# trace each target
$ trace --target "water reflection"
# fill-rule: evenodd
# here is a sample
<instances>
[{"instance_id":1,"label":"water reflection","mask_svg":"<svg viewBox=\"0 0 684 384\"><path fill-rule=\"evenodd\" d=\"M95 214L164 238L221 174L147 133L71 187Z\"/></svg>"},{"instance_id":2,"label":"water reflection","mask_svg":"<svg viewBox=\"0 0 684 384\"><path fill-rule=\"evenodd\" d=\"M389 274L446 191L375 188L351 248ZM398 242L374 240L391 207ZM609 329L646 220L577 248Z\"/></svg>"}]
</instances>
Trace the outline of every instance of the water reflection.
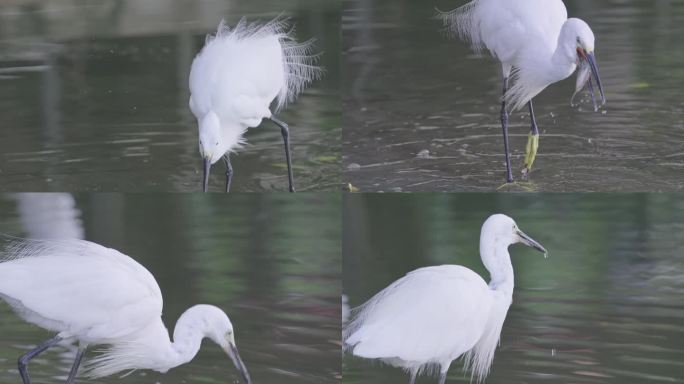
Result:
<instances>
[{"instance_id":1,"label":"water reflection","mask_svg":"<svg viewBox=\"0 0 684 384\"><path fill-rule=\"evenodd\" d=\"M351 307L357 306L406 272L426 265L461 264L484 276L488 276L479 258L478 250L480 225L490 213L502 212L514 217L520 226L549 250L548 260L524 246L510 247L516 277L513 304L509 311L488 383L561 381L566 382L607 383L680 382L684 374L684 325L684 308L681 298L684 293L684 241L678 234L684 230L684 199L677 195L566 195L529 195L459 194L455 195L368 196L352 195L345 197L343 285ZM345 383L394 383L408 380L403 372L345 356L342 375ZM448 382L470 382L461 372L461 363L453 363Z\"/></svg>"},{"instance_id":2,"label":"water reflection","mask_svg":"<svg viewBox=\"0 0 684 384\"><path fill-rule=\"evenodd\" d=\"M321 63L326 69L326 76L311 87L281 117L292 126L295 172L301 190L337 189L340 177L339 84L339 20L340 4L336 1L290 1L260 0L247 3L227 0L211 2L152 0L137 1L111 0L92 2L58 0L49 2L35 1L3 3L0 7L0 105L2 120L0 131L0 189L8 191L44 190L167 191L195 191L200 189L201 168L197 147L196 123L189 110L187 80L192 59L202 46L207 33L214 31L222 17L233 25L242 16L258 19L269 19L283 12L293 20L300 40L316 37L318 50L324 52ZM286 190L287 184L279 130L265 124L246 135L250 145L234 159L236 191ZM221 184L217 175L214 185Z\"/></svg>"},{"instance_id":3,"label":"water reflection","mask_svg":"<svg viewBox=\"0 0 684 384\"><path fill-rule=\"evenodd\" d=\"M191 305L205 303L217 305L228 313L235 327L240 352L256 383L335 383L340 376L340 227L340 195L233 195L229 196L92 194L75 196L73 208L79 211L86 238L128 254L151 271L159 283L165 299L164 322L171 330L181 313ZM195 360L164 375L145 371L135 372L125 380L131 383L168 382L236 382L239 377L221 350L206 343ZM24 323L4 304L0 304L0 382L17 381L16 358L37 343L47 338L45 331ZM47 352L32 363L32 375L38 382L49 381L65 375L73 359L73 350ZM10 195L0 199L0 233L28 236L32 227L25 224L21 201L25 195ZM43 215L43 220L56 226L64 223L58 216ZM42 195L43 201L66 201L65 195ZM118 376L96 382L120 382Z\"/></svg>"},{"instance_id":4,"label":"water reflection","mask_svg":"<svg viewBox=\"0 0 684 384\"><path fill-rule=\"evenodd\" d=\"M499 123L500 67L494 60L476 57L463 43L447 40L433 8L452 9L466 1L441 0L431 4L407 0L345 0L343 5L344 83L345 136L343 141L345 180L365 191L492 191L504 181L503 147ZM684 34L684 2L633 0L616 7L605 2L566 0L569 15L582 18L591 25L597 38L596 52L608 101L606 113L593 113L590 100L586 97L582 106L575 108L568 106L574 87L574 77L551 87L542 93L535 107L541 133L540 150L531 183L516 189L539 191L677 191L684 187L682 143L684 139L684 128L681 80L684 55L679 48L678 38ZM530 116L524 111L511 116L514 177L520 178Z\"/></svg>"}]
</instances>

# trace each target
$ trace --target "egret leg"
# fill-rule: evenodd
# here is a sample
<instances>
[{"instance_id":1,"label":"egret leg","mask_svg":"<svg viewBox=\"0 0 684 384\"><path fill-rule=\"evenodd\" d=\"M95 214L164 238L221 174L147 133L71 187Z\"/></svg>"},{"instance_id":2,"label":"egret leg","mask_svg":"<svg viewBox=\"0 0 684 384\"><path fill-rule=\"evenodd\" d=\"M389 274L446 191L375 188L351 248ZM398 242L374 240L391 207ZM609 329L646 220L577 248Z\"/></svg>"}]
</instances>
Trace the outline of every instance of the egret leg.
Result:
<instances>
[{"instance_id":1,"label":"egret leg","mask_svg":"<svg viewBox=\"0 0 684 384\"><path fill-rule=\"evenodd\" d=\"M535 160L539 144L539 132L536 121L532 99L528 102L531 119L531 129L526 147L525 163L525 167L522 172L524 177L528 176L531 171L533 164Z\"/></svg>"},{"instance_id":2,"label":"egret leg","mask_svg":"<svg viewBox=\"0 0 684 384\"><path fill-rule=\"evenodd\" d=\"M415 382L417 375L417 371L411 371L410 379L409 384L415 384Z\"/></svg>"},{"instance_id":3,"label":"egret leg","mask_svg":"<svg viewBox=\"0 0 684 384\"><path fill-rule=\"evenodd\" d=\"M29 352L20 357L18 361L18 367L20 375L24 384L31 384L30 377L28 371L28 364L31 360L45 351L51 347L59 343L62 339L61 337L57 336L53 338L48 340Z\"/></svg>"},{"instance_id":4,"label":"egret leg","mask_svg":"<svg viewBox=\"0 0 684 384\"><path fill-rule=\"evenodd\" d=\"M289 128L287 124L272 116L270 119L273 122L281 128L281 133L283 137L284 144L287 163L288 173L289 188L289 192L295 192L291 156L290 149L289 132Z\"/></svg>"},{"instance_id":5,"label":"egret leg","mask_svg":"<svg viewBox=\"0 0 684 384\"><path fill-rule=\"evenodd\" d=\"M511 164L509 147L508 130L508 114L506 108L505 96L508 88L508 77L504 77L503 93L504 97L502 102L501 115L501 120L503 133L505 152L506 165L507 169L506 178L508 183L513 182L513 178L511 168Z\"/></svg>"},{"instance_id":6,"label":"egret leg","mask_svg":"<svg viewBox=\"0 0 684 384\"><path fill-rule=\"evenodd\" d=\"M79 348L78 352L77 353L75 361L71 369L70 373L66 382L66 384L73 384L75 381L79 367L83 358L86 349L84 348Z\"/></svg>"},{"instance_id":7,"label":"egret leg","mask_svg":"<svg viewBox=\"0 0 684 384\"><path fill-rule=\"evenodd\" d=\"M447 376L447 372L443 372L440 374L439 383L440 384L445 384Z\"/></svg>"},{"instance_id":8,"label":"egret leg","mask_svg":"<svg viewBox=\"0 0 684 384\"><path fill-rule=\"evenodd\" d=\"M233 172L232 163L231 165L229 154L225 154L223 157L224 162L226 166L226 182L225 191L227 194L230 190L232 181Z\"/></svg>"}]
</instances>

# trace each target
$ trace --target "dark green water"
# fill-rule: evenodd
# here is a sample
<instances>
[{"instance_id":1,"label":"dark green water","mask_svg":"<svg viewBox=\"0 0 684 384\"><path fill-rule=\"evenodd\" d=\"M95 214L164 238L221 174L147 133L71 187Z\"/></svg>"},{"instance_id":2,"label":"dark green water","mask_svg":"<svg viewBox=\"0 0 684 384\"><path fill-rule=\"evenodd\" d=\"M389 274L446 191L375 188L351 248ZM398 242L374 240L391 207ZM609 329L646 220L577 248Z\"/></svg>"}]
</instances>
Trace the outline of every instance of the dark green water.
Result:
<instances>
[{"instance_id":1,"label":"dark green water","mask_svg":"<svg viewBox=\"0 0 684 384\"><path fill-rule=\"evenodd\" d=\"M340 4L336 1L201 1L105 0L92 2L57 0L53 1L16 1L0 4L0 163L0 191L201 191L201 163L198 149L197 124L188 107L188 77L192 60L203 44L205 35L214 31L222 17L233 26L243 15L252 20L269 20L282 12L291 17L299 40L317 38L317 50L324 53L320 63L327 70L324 79L316 82L279 116L290 125L295 178L299 190L336 190L340 181L340 133L339 64L340 40L339 26ZM245 134L249 145L232 158L235 173L233 183L234 191L287 191L285 160L280 129L268 122ZM223 164L217 164L210 185L216 192L223 187Z\"/></svg>"},{"instance_id":2,"label":"dark green water","mask_svg":"<svg viewBox=\"0 0 684 384\"><path fill-rule=\"evenodd\" d=\"M489 279L479 257L479 232L483 221L492 213L506 213L516 220L520 228L545 246L549 253L546 260L537 252L521 245L510 246L515 275L514 295L487 383L682 383L684 379L684 240L684 199L677 195L592 194L516 195L492 194L347 196L344 201L343 286L351 306L359 305L393 281L416 268L429 265L462 264ZM400 370L345 356L343 363L343 382L389 384L409 382ZM469 376L464 377L460 363L453 363L447 383L469 382ZM436 383L438 378L422 379L419 383Z\"/></svg>"},{"instance_id":3,"label":"dark green water","mask_svg":"<svg viewBox=\"0 0 684 384\"><path fill-rule=\"evenodd\" d=\"M51 194L47 195L7 195L0 197L0 233L37 238L85 235L87 239L120 250L145 266L156 277L164 296L164 322L171 331L181 313L193 304L204 303L217 305L227 312L235 328L237 345L255 383L338 383L340 375L340 296L341 292L340 227L340 195L299 194L295 196L259 195L204 196L200 195L120 195L116 194L78 195ZM99 383L238 383L238 375L223 350L206 340L194 361L163 374L139 370L123 380L113 377L91 382ZM4 302L0 305L0 383L20 382L16 366L16 358L52 335L19 319ZM30 371L35 384L56 382L58 378L65 379L75 353L57 347L31 362Z\"/></svg>"},{"instance_id":4,"label":"dark green water","mask_svg":"<svg viewBox=\"0 0 684 384\"><path fill-rule=\"evenodd\" d=\"M498 100L501 91L500 66L494 59L475 57L466 45L446 38L440 23L434 19L435 6L447 11L463 4L466 0L419 1L407 0L344 0L343 5L343 97L344 123L343 148L344 180L365 191L493 191L506 180ZM565 0L569 16L584 18L596 34L596 54L608 102L605 113L593 113L588 100L579 107L570 107L570 98L575 88L575 76L551 86L536 99L536 116L541 132L540 147L531 182L511 189L539 191L680 191L684 186L684 98L681 39L684 34L684 2L671 0L594 1L590 0ZM529 128L529 117L526 111L511 115L511 144L514 176L519 180Z\"/></svg>"}]
</instances>

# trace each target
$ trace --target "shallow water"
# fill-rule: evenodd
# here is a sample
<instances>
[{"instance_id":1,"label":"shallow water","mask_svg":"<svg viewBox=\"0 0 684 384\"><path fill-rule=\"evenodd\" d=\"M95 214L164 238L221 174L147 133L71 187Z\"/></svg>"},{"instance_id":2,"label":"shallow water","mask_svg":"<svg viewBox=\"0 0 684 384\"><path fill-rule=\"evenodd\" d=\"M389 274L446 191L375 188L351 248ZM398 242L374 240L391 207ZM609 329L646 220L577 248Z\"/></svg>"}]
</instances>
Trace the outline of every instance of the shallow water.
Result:
<instances>
[{"instance_id":1,"label":"shallow water","mask_svg":"<svg viewBox=\"0 0 684 384\"><path fill-rule=\"evenodd\" d=\"M364 196L350 195L345 197L343 268L343 289L353 308L407 272L424 265L461 264L487 277L478 255L479 231L483 220L492 213L503 212L515 218L521 229L545 246L549 253L545 260L540 253L521 245L510 247L516 280L513 300L487 383L531 383L554 382L577 383L684 383L684 244L684 199L676 195L604 194L588 195L566 194L542 195L463 194L459 195ZM345 356L343 366L343 383L403 383L409 380L400 370ZM447 383L468 382L459 363L452 364ZM438 378L422 379L419 383L436 383Z\"/></svg>"},{"instance_id":2,"label":"shallow water","mask_svg":"<svg viewBox=\"0 0 684 384\"><path fill-rule=\"evenodd\" d=\"M164 322L171 331L181 313L194 304L207 303L219 306L227 312L235 328L237 345L255 383L338 383L340 375L340 210L340 195L239 195L206 197L199 195L78 195L75 200L68 194L0 196L0 232L34 238L82 236L128 254L147 268L156 277L164 296ZM206 340L194 361L163 374L149 371L137 371L122 380L117 377L88 381L94 383L234 383L239 381L237 372L223 350ZM25 323L12 313L4 302L0 302L0 383L19 382L15 359L36 345L52 336L49 332ZM55 348L36 358L29 367L34 383L53 383L59 378L65 379L75 352L62 348Z\"/></svg>"},{"instance_id":3,"label":"shallow water","mask_svg":"<svg viewBox=\"0 0 684 384\"><path fill-rule=\"evenodd\" d=\"M339 20L340 4L335 1L196 1L109 0L94 2L59 0L55 1L17 1L0 4L0 180L0 191L201 191L201 169L196 122L188 107L187 80L192 60L203 44L205 35L215 30L222 17L232 25L243 15L253 19L267 20L283 12L295 22L298 40L315 37L326 74L279 116L290 125L296 187L300 190L337 190L340 181ZM232 157L235 172L233 186L235 191L288 190L284 151L279 128L267 122L247 132L248 146ZM218 192L224 187L223 163L215 165L210 187Z\"/></svg>"},{"instance_id":4,"label":"shallow water","mask_svg":"<svg viewBox=\"0 0 684 384\"><path fill-rule=\"evenodd\" d=\"M506 180L498 101L501 92L500 65L492 59L475 57L464 43L447 39L435 15L434 6L448 11L466 2L440 0L435 3L381 0L344 0L343 5L343 102L344 118L343 148L344 180L365 191L493 191ZM684 34L684 2L671 0L637 0L625 2L566 0L569 16L582 18L590 24L596 36L596 54L607 99L606 111L594 113L587 96L579 107L570 107L570 98L575 88L575 76L551 86L535 100L536 116L541 132L540 149L530 181L510 189L523 191L676 191L684 189L684 98L681 39ZM511 142L514 177L519 180L529 128L529 116L527 110L511 115Z\"/></svg>"}]
</instances>

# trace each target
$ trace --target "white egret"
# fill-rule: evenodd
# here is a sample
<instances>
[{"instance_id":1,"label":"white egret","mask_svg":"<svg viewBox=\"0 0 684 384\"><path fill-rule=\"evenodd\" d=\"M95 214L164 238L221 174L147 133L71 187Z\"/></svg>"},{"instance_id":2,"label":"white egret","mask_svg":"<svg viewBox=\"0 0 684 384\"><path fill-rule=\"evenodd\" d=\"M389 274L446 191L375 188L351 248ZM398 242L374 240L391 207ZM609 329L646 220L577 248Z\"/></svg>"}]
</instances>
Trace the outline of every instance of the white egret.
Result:
<instances>
[{"instance_id":1,"label":"white egret","mask_svg":"<svg viewBox=\"0 0 684 384\"><path fill-rule=\"evenodd\" d=\"M248 128L257 126L265 119L269 119L281 128L288 170L289 191L294 193L294 181L291 161L288 125L276 118L269 107L275 99L275 114L298 96L308 84L321 76L322 69L316 66L318 55L312 53L313 39L300 44L295 41L286 19L278 17L266 24L248 23L243 19L232 29L222 20L216 34L207 36L205 45L193 61L189 78L190 97L189 106L198 122L199 129L200 153L203 159L203 191L207 191L210 167L220 159L224 160L226 167L226 193L230 190L233 171L230 161L230 153L236 151L245 143L244 134Z\"/></svg>"},{"instance_id":2,"label":"white egret","mask_svg":"<svg viewBox=\"0 0 684 384\"><path fill-rule=\"evenodd\" d=\"M440 14L445 25L452 34L469 43L476 52L487 50L502 63L503 91L501 114L507 172L506 177L508 183L513 182L508 137L508 103L514 111L528 104L531 120L531 130L528 138L523 175L528 176L535 159L539 143L539 132L534 113L532 99L549 85L567 78L579 67L575 95L588 83L595 109L597 111L591 74L598 86L602 103L606 102L594 54L595 37L587 23L577 18L567 18L567 11L562 0L474 0L452 11Z\"/></svg>"},{"instance_id":3,"label":"white egret","mask_svg":"<svg viewBox=\"0 0 684 384\"><path fill-rule=\"evenodd\" d=\"M233 327L227 315L219 308L209 305L195 305L181 315L175 327L172 342L161 318L163 302L160 288L150 272L131 258L117 251L83 240L26 240L3 237L4 249L0 259L0 296L26 321L58 334L19 358L18 367L24 384L31 384L28 369L29 361L59 342L79 342L79 349L66 383L73 383L87 347L99 344L108 346L86 365L85 377L98 378L129 370L148 369L164 373L172 368L191 361L199 350L203 338L208 338L216 343L228 354L246 383L251 383L250 376L236 348Z\"/></svg>"},{"instance_id":4,"label":"white egret","mask_svg":"<svg viewBox=\"0 0 684 384\"><path fill-rule=\"evenodd\" d=\"M468 268L456 265L446 265L421 268L413 271L395 282L352 311L352 319L343 329L344 348L356 356L376 360L405 369L410 375L410 384L414 383L417 375L439 370L440 376L439 383L444 384L447 372L453 360L465 354L465 368L480 380L484 379L489 371L508 309L511 304L514 284L514 274L508 250L509 245L521 242L540 251L546 256L546 249L519 229L513 219L501 214L489 216L482 227L480 241L481 258L491 277L489 285L477 274Z\"/></svg>"}]
</instances>

